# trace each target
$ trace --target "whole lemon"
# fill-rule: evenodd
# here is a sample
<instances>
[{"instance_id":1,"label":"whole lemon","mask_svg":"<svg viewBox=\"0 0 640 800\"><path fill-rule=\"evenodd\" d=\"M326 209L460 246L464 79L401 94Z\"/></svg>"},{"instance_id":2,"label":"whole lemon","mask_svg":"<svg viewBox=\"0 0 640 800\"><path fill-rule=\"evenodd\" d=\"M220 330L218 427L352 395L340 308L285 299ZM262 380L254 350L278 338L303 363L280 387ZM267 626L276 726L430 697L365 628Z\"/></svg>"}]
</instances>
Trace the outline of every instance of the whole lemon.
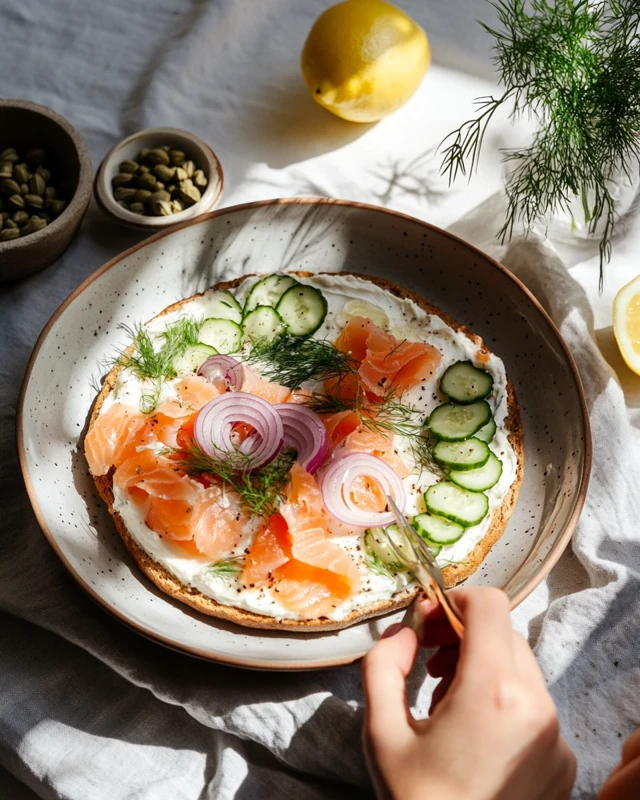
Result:
<instances>
[{"instance_id":1,"label":"whole lemon","mask_svg":"<svg viewBox=\"0 0 640 800\"><path fill-rule=\"evenodd\" d=\"M301 58L301 69L308 87L317 103L343 119L363 123L377 121L405 104L418 88L430 63L430 46L424 30L399 8L383 0L345 0L323 12L313 26L304 45Z\"/></svg>"}]
</instances>

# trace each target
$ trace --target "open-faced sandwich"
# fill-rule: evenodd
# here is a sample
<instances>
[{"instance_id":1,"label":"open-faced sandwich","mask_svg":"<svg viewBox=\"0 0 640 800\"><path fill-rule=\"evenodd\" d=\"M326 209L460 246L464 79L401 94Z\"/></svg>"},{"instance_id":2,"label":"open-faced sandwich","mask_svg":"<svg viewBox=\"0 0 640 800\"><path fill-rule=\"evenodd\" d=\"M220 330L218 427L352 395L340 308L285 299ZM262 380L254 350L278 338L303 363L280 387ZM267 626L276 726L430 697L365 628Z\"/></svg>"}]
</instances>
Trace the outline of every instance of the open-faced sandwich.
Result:
<instances>
[{"instance_id":1,"label":"open-faced sandwich","mask_svg":"<svg viewBox=\"0 0 640 800\"><path fill-rule=\"evenodd\" d=\"M218 286L167 308L151 321L132 330L132 343L118 358L95 403L84 447L91 472L126 546L144 573L163 591L205 613L248 626L306 631L336 629L407 604L418 589L410 574L400 567L382 531L399 536L386 496L390 494L434 552L449 587L472 575L503 531L516 500L522 474L522 437L516 397L501 360L477 337L422 298L381 279L361 275L294 273L251 276Z\"/></svg>"}]
</instances>

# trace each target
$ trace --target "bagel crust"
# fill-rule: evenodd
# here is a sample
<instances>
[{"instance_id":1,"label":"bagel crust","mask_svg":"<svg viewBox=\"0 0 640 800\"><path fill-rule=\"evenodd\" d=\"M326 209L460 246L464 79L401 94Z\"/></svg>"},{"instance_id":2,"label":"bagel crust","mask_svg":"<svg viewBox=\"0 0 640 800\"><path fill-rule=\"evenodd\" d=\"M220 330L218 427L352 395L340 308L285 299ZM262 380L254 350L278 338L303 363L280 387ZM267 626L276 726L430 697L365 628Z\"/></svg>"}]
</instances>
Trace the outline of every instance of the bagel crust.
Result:
<instances>
[{"instance_id":1,"label":"bagel crust","mask_svg":"<svg viewBox=\"0 0 640 800\"><path fill-rule=\"evenodd\" d=\"M303 620L271 617L220 603L197 590L182 583L168 570L148 554L132 536L119 513L114 509L113 480L113 469L105 475L93 476L97 490L106 504L125 547L140 569L161 591L207 615L248 627L304 633L339 630L361 621L405 608L420 590L416 587L404 589L388 600L382 600L355 609L340 620L322 618ZM503 423L517 460L516 476L500 506L494 510L490 525L484 536L462 562L442 567L442 573L447 589L465 580L476 571L504 531L515 506L522 479L524 458L522 425L515 390L507 375L507 398L508 414ZM454 330L461 332L471 341L488 353L492 352L479 337L444 313L424 298L385 279L352 272L344 272L340 275L350 275L372 283L399 298L408 298L428 313L439 317ZM98 416L106 398L115 386L120 367L116 365L108 374L94 404L90 419L90 427ZM214 285L212 289L233 289L255 274ZM157 317L173 312L202 293L166 307ZM311 277L314 273L298 271L290 273L302 278Z\"/></svg>"}]
</instances>

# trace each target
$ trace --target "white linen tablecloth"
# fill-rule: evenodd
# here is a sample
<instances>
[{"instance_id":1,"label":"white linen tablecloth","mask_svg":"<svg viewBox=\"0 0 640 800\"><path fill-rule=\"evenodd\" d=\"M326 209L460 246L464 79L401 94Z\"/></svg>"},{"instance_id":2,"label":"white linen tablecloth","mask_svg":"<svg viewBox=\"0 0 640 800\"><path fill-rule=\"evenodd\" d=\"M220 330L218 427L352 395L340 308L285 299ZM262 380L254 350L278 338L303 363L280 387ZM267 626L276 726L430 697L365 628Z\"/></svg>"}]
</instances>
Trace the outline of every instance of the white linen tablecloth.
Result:
<instances>
[{"instance_id":1,"label":"white linen tablecloth","mask_svg":"<svg viewBox=\"0 0 640 800\"><path fill-rule=\"evenodd\" d=\"M354 126L332 117L310 101L298 70L299 51L312 21L331 0L109 0L3 0L1 4L0 93L48 104L69 119L85 136L96 168L105 151L121 137L145 126L172 125L193 131L211 143L225 165L225 204L293 194L317 194L384 204L447 227L498 256L525 281L552 314L575 355L585 386L593 425L594 465L589 495L574 541L550 576L513 614L514 623L532 643L560 711L562 730L580 759L574 798L590 798L617 759L622 738L640 723L640 490L640 380L624 367L612 340L610 310L614 292L639 271L640 233L632 223L616 246L602 296L598 295L596 250L562 250L563 262L542 240L517 241L505 252L492 240L502 177L498 149L527 135L499 119L488 138L479 174L471 184L447 187L433 152L443 135L470 115L472 98L492 91L486 37L473 19L491 19L490 6L478 0L402 0L401 4L428 29L437 63L410 104L376 126ZM199 798L367 798L371 792L360 748L362 701L358 666L310 674L255 674L200 662L143 640L96 608L69 578L39 531L24 490L13 445L16 400L22 376L38 333L57 306L96 267L140 238L105 221L93 204L70 250L46 272L0 290L0 463L2 512L0 522L0 751L0 795L13 798L37 797L76 800L195 800ZM433 685L419 665L410 684L410 699L417 713L424 715Z\"/></svg>"}]
</instances>

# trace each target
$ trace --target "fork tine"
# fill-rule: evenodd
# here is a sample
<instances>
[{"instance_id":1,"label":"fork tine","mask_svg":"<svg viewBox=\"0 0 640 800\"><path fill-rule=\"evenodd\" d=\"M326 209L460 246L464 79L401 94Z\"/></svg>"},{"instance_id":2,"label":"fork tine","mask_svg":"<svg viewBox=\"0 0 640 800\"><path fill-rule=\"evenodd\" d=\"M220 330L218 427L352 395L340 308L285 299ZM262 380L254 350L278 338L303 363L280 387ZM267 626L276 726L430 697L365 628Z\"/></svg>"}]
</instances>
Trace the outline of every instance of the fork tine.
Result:
<instances>
[{"instance_id":1,"label":"fork tine","mask_svg":"<svg viewBox=\"0 0 640 800\"><path fill-rule=\"evenodd\" d=\"M387 498L397 519L398 525L404 536L415 561L419 563L421 559L419 551L416 549L414 541L415 533L402 514L396 504L389 495ZM396 552L398 549L393 542L391 542L391 538L387 533L387 537ZM410 558L409 560L405 554L405 560L410 561Z\"/></svg>"},{"instance_id":2,"label":"fork tine","mask_svg":"<svg viewBox=\"0 0 640 800\"><path fill-rule=\"evenodd\" d=\"M400 561L408 565L411 565L411 561L406 554L401 551L397 546L390 535L387 532L385 527L383 531L388 543L391 547L394 552L398 557Z\"/></svg>"}]
</instances>

